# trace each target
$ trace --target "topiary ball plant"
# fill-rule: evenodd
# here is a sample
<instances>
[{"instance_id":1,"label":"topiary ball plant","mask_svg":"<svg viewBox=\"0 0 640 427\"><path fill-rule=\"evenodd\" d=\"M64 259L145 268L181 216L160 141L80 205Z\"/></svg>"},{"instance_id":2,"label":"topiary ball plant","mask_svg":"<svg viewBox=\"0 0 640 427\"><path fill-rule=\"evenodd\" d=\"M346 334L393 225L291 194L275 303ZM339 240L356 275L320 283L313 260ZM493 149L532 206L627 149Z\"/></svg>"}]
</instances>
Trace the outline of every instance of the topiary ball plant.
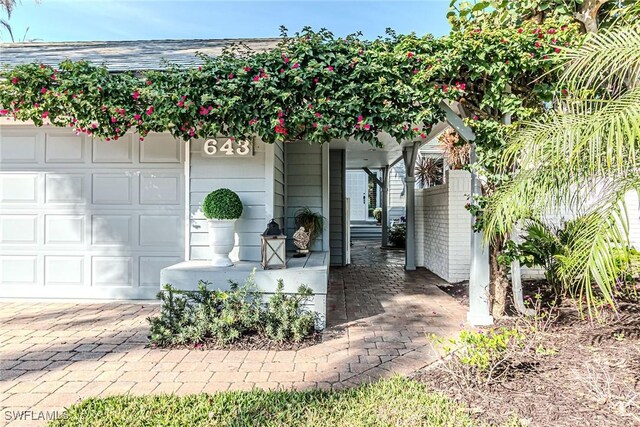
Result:
<instances>
[{"instance_id":1,"label":"topiary ball plant","mask_svg":"<svg viewBox=\"0 0 640 427\"><path fill-rule=\"evenodd\" d=\"M229 220L236 219L240 217L243 211L243 205L238 195L234 192L226 188L222 188L209 193L205 198L202 205L203 212L206 218L210 219Z\"/></svg>"}]
</instances>

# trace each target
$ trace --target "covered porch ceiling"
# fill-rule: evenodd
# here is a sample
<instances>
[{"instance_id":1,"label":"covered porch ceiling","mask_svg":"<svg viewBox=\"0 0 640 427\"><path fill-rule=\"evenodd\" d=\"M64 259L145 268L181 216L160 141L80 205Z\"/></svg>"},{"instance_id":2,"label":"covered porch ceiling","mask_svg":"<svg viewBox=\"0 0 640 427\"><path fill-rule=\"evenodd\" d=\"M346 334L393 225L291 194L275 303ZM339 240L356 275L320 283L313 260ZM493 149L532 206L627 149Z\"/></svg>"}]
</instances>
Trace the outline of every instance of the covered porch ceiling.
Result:
<instances>
[{"instance_id":1,"label":"covered porch ceiling","mask_svg":"<svg viewBox=\"0 0 640 427\"><path fill-rule=\"evenodd\" d=\"M329 145L329 149L341 149L346 150L346 169L361 169L365 167L372 169L382 168L386 166L391 165L401 160L403 148L413 146L414 141L404 141L399 143L386 133L383 133L378 136L383 145L381 148L371 146L370 144L353 139L332 141ZM434 126L431 130L427 137L416 141L421 146L428 144L436 140L439 135L449 126L446 122L441 122Z\"/></svg>"}]
</instances>

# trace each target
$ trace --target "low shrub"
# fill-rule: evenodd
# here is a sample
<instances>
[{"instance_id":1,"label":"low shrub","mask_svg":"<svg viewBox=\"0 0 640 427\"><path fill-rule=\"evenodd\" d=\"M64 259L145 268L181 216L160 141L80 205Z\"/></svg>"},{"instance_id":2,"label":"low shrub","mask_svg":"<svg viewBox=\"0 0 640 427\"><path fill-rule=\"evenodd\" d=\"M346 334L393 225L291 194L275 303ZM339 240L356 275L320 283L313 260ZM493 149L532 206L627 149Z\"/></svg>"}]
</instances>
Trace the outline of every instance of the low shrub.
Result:
<instances>
[{"instance_id":1,"label":"low shrub","mask_svg":"<svg viewBox=\"0 0 640 427\"><path fill-rule=\"evenodd\" d=\"M265 310L264 328L266 336L275 341L279 342L292 340L298 342L313 333L317 317L316 313L309 311L304 308L304 304L309 301L312 296L312 290L308 287L303 285L299 287L297 294L291 295L287 295L283 293L284 285L282 280L279 279L275 295L271 296Z\"/></svg>"},{"instance_id":2,"label":"low shrub","mask_svg":"<svg viewBox=\"0 0 640 427\"><path fill-rule=\"evenodd\" d=\"M446 340L440 337L431 336L432 345L439 351L445 353L443 360L443 368L454 378L465 386L474 386L490 384L497 382L508 372L508 368L514 356L522 351L524 347L525 335L516 329L503 327L486 331L462 331L458 338Z\"/></svg>"},{"instance_id":3,"label":"low shrub","mask_svg":"<svg viewBox=\"0 0 640 427\"><path fill-rule=\"evenodd\" d=\"M389 236L388 236L390 244L395 247L401 248L405 248L406 244L406 223L398 223L392 227L389 231Z\"/></svg>"},{"instance_id":4,"label":"low shrub","mask_svg":"<svg viewBox=\"0 0 640 427\"><path fill-rule=\"evenodd\" d=\"M243 286L232 282L228 291L208 289L211 283L200 281L196 291L179 290L167 284L157 296L162 302L160 316L147 318L150 324L150 343L160 347L202 344L212 340L219 345L225 345L233 342L245 335L256 334L264 334L270 339L278 342L291 341L298 342L313 334L318 314L306 309L304 305L312 295L312 290L305 286L300 287L297 294L287 295L283 294L284 284L280 280L276 292L264 306L262 302L262 293L257 290L251 276Z\"/></svg>"}]
</instances>

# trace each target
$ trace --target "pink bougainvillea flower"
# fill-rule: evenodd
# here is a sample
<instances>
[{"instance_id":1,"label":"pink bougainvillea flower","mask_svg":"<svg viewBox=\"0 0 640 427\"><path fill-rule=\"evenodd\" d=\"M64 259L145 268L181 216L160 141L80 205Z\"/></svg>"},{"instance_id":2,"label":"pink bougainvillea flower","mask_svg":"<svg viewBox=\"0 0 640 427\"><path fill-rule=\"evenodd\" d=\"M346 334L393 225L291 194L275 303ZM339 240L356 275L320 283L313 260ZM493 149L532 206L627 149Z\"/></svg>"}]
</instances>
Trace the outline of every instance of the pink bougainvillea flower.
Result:
<instances>
[{"instance_id":1,"label":"pink bougainvillea flower","mask_svg":"<svg viewBox=\"0 0 640 427\"><path fill-rule=\"evenodd\" d=\"M555 53L560 53L561 51L561 49L560 48L556 48L554 49Z\"/></svg>"},{"instance_id":2,"label":"pink bougainvillea flower","mask_svg":"<svg viewBox=\"0 0 640 427\"><path fill-rule=\"evenodd\" d=\"M44 119L48 118L49 114L49 111L44 111L41 115L42 118Z\"/></svg>"},{"instance_id":3,"label":"pink bougainvillea flower","mask_svg":"<svg viewBox=\"0 0 640 427\"><path fill-rule=\"evenodd\" d=\"M96 123L92 123L91 126L93 129L97 128L97 124Z\"/></svg>"},{"instance_id":4,"label":"pink bougainvillea flower","mask_svg":"<svg viewBox=\"0 0 640 427\"><path fill-rule=\"evenodd\" d=\"M282 67L279 71L280 73L284 73L285 71Z\"/></svg>"},{"instance_id":5,"label":"pink bougainvillea flower","mask_svg":"<svg viewBox=\"0 0 640 427\"><path fill-rule=\"evenodd\" d=\"M518 31L518 33L521 33L519 34L523 33L523 28L519 28Z\"/></svg>"},{"instance_id":6,"label":"pink bougainvillea flower","mask_svg":"<svg viewBox=\"0 0 640 427\"><path fill-rule=\"evenodd\" d=\"M296 69L300 67L300 64L296 62L296 63L293 64L291 68Z\"/></svg>"},{"instance_id":7,"label":"pink bougainvillea flower","mask_svg":"<svg viewBox=\"0 0 640 427\"><path fill-rule=\"evenodd\" d=\"M414 55L414 53L410 51L410 52L407 53L407 58L409 58L409 59L413 57Z\"/></svg>"},{"instance_id":8,"label":"pink bougainvillea flower","mask_svg":"<svg viewBox=\"0 0 640 427\"><path fill-rule=\"evenodd\" d=\"M56 74L55 73L51 75L51 79L54 80L58 79L57 78Z\"/></svg>"},{"instance_id":9,"label":"pink bougainvillea flower","mask_svg":"<svg viewBox=\"0 0 640 427\"><path fill-rule=\"evenodd\" d=\"M317 84L319 80L320 79L316 77L316 78L313 79L313 81L316 85Z\"/></svg>"},{"instance_id":10,"label":"pink bougainvillea flower","mask_svg":"<svg viewBox=\"0 0 640 427\"><path fill-rule=\"evenodd\" d=\"M134 91L132 95L132 97L135 101L136 100L139 98L140 94L138 91Z\"/></svg>"},{"instance_id":11,"label":"pink bougainvillea flower","mask_svg":"<svg viewBox=\"0 0 640 427\"><path fill-rule=\"evenodd\" d=\"M357 122L359 123L363 121L364 119L365 118L361 115L360 114L357 118Z\"/></svg>"},{"instance_id":12,"label":"pink bougainvillea flower","mask_svg":"<svg viewBox=\"0 0 640 427\"><path fill-rule=\"evenodd\" d=\"M313 109L313 104L309 103L311 104L308 104L308 108L311 109Z\"/></svg>"},{"instance_id":13,"label":"pink bougainvillea flower","mask_svg":"<svg viewBox=\"0 0 640 427\"><path fill-rule=\"evenodd\" d=\"M151 85L152 83L152 81L151 80L147 80L146 83L146 85Z\"/></svg>"},{"instance_id":14,"label":"pink bougainvillea flower","mask_svg":"<svg viewBox=\"0 0 640 427\"><path fill-rule=\"evenodd\" d=\"M231 72L228 76L229 79L233 79L234 78L234 74L232 73Z\"/></svg>"},{"instance_id":15,"label":"pink bougainvillea flower","mask_svg":"<svg viewBox=\"0 0 640 427\"><path fill-rule=\"evenodd\" d=\"M1 111L0 109L0 116L3 116L8 114L10 112L6 109L2 109Z\"/></svg>"},{"instance_id":16,"label":"pink bougainvillea flower","mask_svg":"<svg viewBox=\"0 0 640 427\"><path fill-rule=\"evenodd\" d=\"M116 123L117 122L117 118L115 117L111 117L111 121L112 123Z\"/></svg>"},{"instance_id":17,"label":"pink bougainvillea flower","mask_svg":"<svg viewBox=\"0 0 640 427\"><path fill-rule=\"evenodd\" d=\"M364 126L363 126L366 131L367 129L367 131L371 129L371 125L367 123L368 124L364 124Z\"/></svg>"},{"instance_id":18,"label":"pink bougainvillea flower","mask_svg":"<svg viewBox=\"0 0 640 427\"><path fill-rule=\"evenodd\" d=\"M420 138L425 139L426 139L426 134L427 133L423 132L421 133L420 134Z\"/></svg>"},{"instance_id":19,"label":"pink bougainvillea flower","mask_svg":"<svg viewBox=\"0 0 640 427\"><path fill-rule=\"evenodd\" d=\"M134 117L135 120L139 120L141 119L141 115L139 114L135 114Z\"/></svg>"},{"instance_id":20,"label":"pink bougainvillea flower","mask_svg":"<svg viewBox=\"0 0 640 427\"><path fill-rule=\"evenodd\" d=\"M477 115L474 115L473 118L474 121L477 121L479 119Z\"/></svg>"},{"instance_id":21,"label":"pink bougainvillea flower","mask_svg":"<svg viewBox=\"0 0 640 427\"><path fill-rule=\"evenodd\" d=\"M176 104L180 107L184 107L184 102L185 101L181 100Z\"/></svg>"},{"instance_id":22,"label":"pink bougainvillea flower","mask_svg":"<svg viewBox=\"0 0 640 427\"><path fill-rule=\"evenodd\" d=\"M547 32L549 34L554 34L558 31L554 28L550 28Z\"/></svg>"},{"instance_id":23,"label":"pink bougainvillea flower","mask_svg":"<svg viewBox=\"0 0 640 427\"><path fill-rule=\"evenodd\" d=\"M317 118L321 118L322 116L322 114L318 112L316 112L315 115Z\"/></svg>"},{"instance_id":24,"label":"pink bougainvillea flower","mask_svg":"<svg viewBox=\"0 0 640 427\"><path fill-rule=\"evenodd\" d=\"M414 73L412 74L416 74L420 71L416 68L414 68L412 72Z\"/></svg>"},{"instance_id":25,"label":"pink bougainvillea flower","mask_svg":"<svg viewBox=\"0 0 640 427\"><path fill-rule=\"evenodd\" d=\"M328 67L327 65L327 70L331 72L335 71L334 70L334 67L330 65Z\"/></svg>"},{"instance_id":26,"label":"pink bougainvillea flower","mask_svg":"<svg viewBox=\"0 0 640 427\"><path fill-rule=\"evenodd\" d=\"M540 48L541 47L541 43L540 42L536 42L535 45L536 48Z\"/></svg>"},{"instance_id":27,"label":"pink bougainvillea flower","mask_svg":"<svg viewBox=\"0 0 640 427\"><path fill-rule=\"evenodd\" d=\"M17 77L13 77L15 78L12 78L11 82L13 83L11 84L16 84L20 81L19 80Z\"/></svg>"},{"instance_id":28,"label":"pink bougainvillea flower","mask_svg":"<svg viewBox=\"0 0 640 427\"><path fill-rule=\"evenodd\" d=\"M290 59L290 58L285 55L283 55L283 60L285 63L289 63Z\"/></svg>"},{"instance_id":29,"label":"pink bougainvillea flower","mask_svg":"<svg viewBox=\"0 0 640 427\"><path fill-rule=\"evenodd\" d=\"M146 114L149 115L153 114L154 110L154 108L155 107L151 106L146 110Z\"/></svg>"},{"instance_id":30,"label":"pink bougainvillea flower","mask_svg":"<svg viewBox=\"0 0 640 427\"><path fill-rule=\"evenodd\" d=\"M144 141L144 137L140 137L139 139L140 141Z\"/></svg>"},{"instance_id":31,"label":"pink bougainvillea flower","mask_svg":"<svg viewBox=\"0 0 640 427\"><path fill-rule=\"evenodd\" d=\"M45 94L47 93L47 89L44 87L42 87L40 91L41 94Z\"/></svg>"},{"instance_id":32,"label":"pink bougainvillea flower","mask_svg":"<svg viewBox=\"0 0 640 427\"><path fill-rule=\"evenodd\" d=\"M39 108L40 104L38 103L34 103L34 108Z\"/></svg>"},{"instance_id":33,"label":"pink bougainvillea flower","mask_svg":"<svg viewBox=\"0 0 640 427\"><path fill-rule=\"evenodd\" d=\"M116 128L115 131L116 133L120 133L120 128Z\"/></svg>"},{"instance_id":34,"label":"pink bougainvillea flower","mask_svg":"<svg viewBox=\"0 0 640 427\"><path fill-rule=\"evenodd\" d=\"M318 123L315 122L312 124L313 128L317 128L318 127Z\"/></svg>"},{"instance_id":35,"label":"pink bougainvillea flower","mask_svg":"<svg viewBox=\"0 0 640 427\"><path fill-rule=\"evenodd\" d=\"M247 66L244 66L243 69L245 72L249 72L251 71L251 67Z\"/></svg>"},{"instance_id":36,"label":"pink bougainvillea flower","mask_svg":"<svg viewBox=\"0 0 640 427\"><path fill-rule=\"evenodd\" d=\"M324 125L323 128L323 132L327 132L328 130L328 125Z\"/></svg>"},{"instance_id":37,"label":"pink bougainvillea flower","mask_svg":"<svg viewBox=\"0 0 640 427\"><path fill-rule=\"evenodd\" d=\"M256 82L258 82L260 80L260 76L258 75L257 75L253 77L253 81Z\"/></svg>"}]
</instances>

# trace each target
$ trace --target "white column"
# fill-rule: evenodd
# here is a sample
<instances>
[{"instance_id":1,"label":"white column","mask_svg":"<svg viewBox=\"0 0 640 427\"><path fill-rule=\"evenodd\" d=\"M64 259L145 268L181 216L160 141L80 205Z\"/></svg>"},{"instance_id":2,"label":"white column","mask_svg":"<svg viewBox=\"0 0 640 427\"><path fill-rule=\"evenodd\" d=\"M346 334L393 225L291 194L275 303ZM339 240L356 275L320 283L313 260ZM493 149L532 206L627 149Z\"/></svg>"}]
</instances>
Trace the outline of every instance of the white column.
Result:
<instances>
[{"instance_id":1,"label":"white column","mask_svg":"<svg viewBox=\"0 0 640 427\"><path fill-rule=\"evenodd\" d=\"M469 288L469 310L467 315L467 319L470 324L476 326L490 325L493 324L493 318L490 313L489 298L490 269L489 266L489 250L488 245L484 245L482 233L472 231L471 242L471 258ZM471 172L471 190L470 201L473 205L476 195L482 195L481 183L475 171ZM476 162L475 144L471 144L470 163ZM472 214L471 221L471 226L473 231L476 218Z\"/></svg>"}]
</instances>

